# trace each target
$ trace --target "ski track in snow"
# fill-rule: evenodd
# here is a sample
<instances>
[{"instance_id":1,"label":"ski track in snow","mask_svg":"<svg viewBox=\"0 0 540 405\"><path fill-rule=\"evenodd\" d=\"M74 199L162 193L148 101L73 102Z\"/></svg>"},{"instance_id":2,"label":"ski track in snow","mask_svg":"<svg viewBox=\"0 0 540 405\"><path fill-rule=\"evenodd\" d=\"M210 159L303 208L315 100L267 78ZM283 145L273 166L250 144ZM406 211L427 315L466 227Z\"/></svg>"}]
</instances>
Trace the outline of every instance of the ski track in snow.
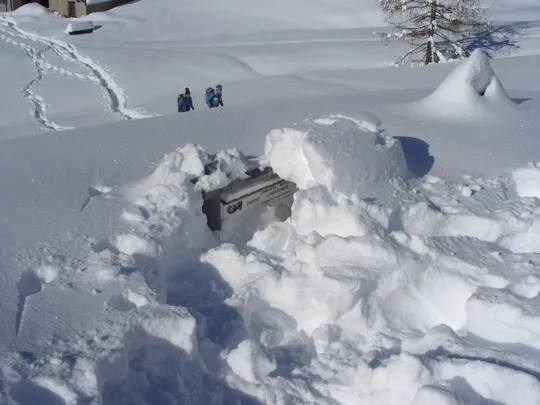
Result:
<instances>
[{"instance_id":1,"label":"ski track in snow","mask_svg":"<svg viewBox=\"0 0 540 405\"><path fill-rule=\"evenodd\" d=\"M24 30L12 19L4 16L0 20L0 38L7 43L22 48L30 59L36 66L37 76L28 83L22 90L23 96L32 102L34 107L33 114L41 125L45 128L55 130L61 130L72 129L72 127L63 127L49 120L46 115L47 106L43 98L33 92L31 88L41 81L47 72L51 71L80 80L93 82L99 86L106 101L106 110L121 120L141 119L155 116L128 106L128 100L125 91L103 67L87 56L83 54L74 46L58 39L46 37ZM84 75L47 63L44 59L44 53L51 50L64 60L84 66L91 73ZM30 41L45 45L40 51L20 41Z\"/></svg>"}]
</instances>

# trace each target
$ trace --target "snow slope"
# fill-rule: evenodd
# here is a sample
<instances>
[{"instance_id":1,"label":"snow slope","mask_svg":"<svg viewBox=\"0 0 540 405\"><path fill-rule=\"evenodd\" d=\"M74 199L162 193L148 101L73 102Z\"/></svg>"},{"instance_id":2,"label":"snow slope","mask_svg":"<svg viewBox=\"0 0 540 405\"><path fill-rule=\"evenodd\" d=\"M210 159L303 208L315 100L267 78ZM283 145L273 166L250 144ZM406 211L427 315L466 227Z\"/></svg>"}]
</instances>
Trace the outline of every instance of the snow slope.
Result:
<instances>
[{"instance_id":1,"label":"snow slope","mask_svg":"<svg viewBox=\"0 0 540 405\"><path fill-rule=\"evenodd\" d=\"M540 96L537 8L534 2L497 3L499 21L527 22L513 34L516 48L491 61L479 51L462 64L413 68L382 68L401 48L384 48L371 33L381 23L376 3L347 1L289 2L248 8L245 2L188 2L180 9L174 1L142 1L88 18L101 26L92 36L68 37L64 32L67 22L32 4L0 18L0 68L11 76L1 82L0 118L0 186L0 263L0 403L15 404L353 404L536 404L540 402L538 336L540 185L538 100ZM202 211L200 189L226 184L254 164L269 165L299 186L289 220L280 223L271 209L228 222L220 234L208 231ZM225 85L225 108L206 110L202 103L203 88L219 82ZM187 85L194 92L197 111L180 115L174 113L174 98ZM204 176L204 165L217 157L220 171ZM190 179L203 176L195 186Z\"/></svg>"},{"instance_id":2,"label":"snow slope","mask_svg":"<svg viewBox=\"0 0 540 405\"><path fill-rule=\"evenodd\" d=\"M203 92L209 85L225 84L227 104L246 104L263 100L303 99L307 96L354 94L383 89L423 89L427 92L439 84L452 68L430 69L430 74L417 69L404 73L409 80L404 80L391 69L379 69L406 49L401 45L381 46L380 38L372 33L382 22L371 15L379 12L376 1L354 2L350 1L309 3L309 14L300 6L302 2L288 2L279 14L284 21L275 22L276 15L265 9L242 7L242 14L232 7L212 25L219 32L214 35L206 22L210 14L222 12L222 4L189 2L189 6L179 8L176 1L161 0L160 7L154 7L154 2L141 1L103 13L96 13L89 16L99 29L91 35L71 37L64 32L69 21L44 12L36 5L24 6L8 23L1 24L0 64L6 63L6 70L24 72L12 81L17 86L8 91L20 102L21 92L15 90L27 84L40 101L37 105L25 94L28 114L18 107L16 116L7 108L0 110L2 139L40 132L44 125L34 118L37 112L42 122L44 106L46 119L61 127L84 127L141 115L167 115L175 112L174 99L187 86L192 90L196 106L203 106ZM518 22L511 19L501 22L492 35L482 39L482 45L492 44L494 54L515 56L530 55L532 60L526 62L532 71L538 67L538 26L534 21ZM524 91L535 90L525 76L517 76L508 68L507 78L498 70L506 89ZM236 23L225 23L227 13L235 13ZM16 62L11 58L1 61L13 52L21 58ZM188 10L190 26L181 25ZM540 14L528 11L528 19ZM65 98L77 101L66 106ZM129 113L116 111L117 104ZM44 38L53 38L53 47ZM29 65L34 67L36 74L32 75ZM322 14L326 23L320 23ZM57 90L65 82L62 91Z\"/></svg>"}]
</instances>

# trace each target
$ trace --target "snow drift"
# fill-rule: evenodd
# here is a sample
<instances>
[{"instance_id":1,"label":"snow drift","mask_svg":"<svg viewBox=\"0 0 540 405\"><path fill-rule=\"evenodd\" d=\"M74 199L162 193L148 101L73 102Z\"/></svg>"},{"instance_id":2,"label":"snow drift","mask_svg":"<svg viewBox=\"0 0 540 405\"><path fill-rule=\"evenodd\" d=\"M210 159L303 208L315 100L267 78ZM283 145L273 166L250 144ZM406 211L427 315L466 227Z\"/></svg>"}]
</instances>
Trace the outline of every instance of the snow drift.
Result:
<instances>
[{"instance_id":1,"label":"snow drift","mask_svg":"<svg viewBox=\"0 0 540 405\"><path fill-rule=\"evenodd\" d=\"M23 5L12 12L12 15L19 17L38 18L47 15L51 14L51 11L47 8L43 7L41 4L35 3L29 3Z\"/></svg>"},{"instance_id":2,"label":"snow drift","mask_svg":"<svg viewBox=\"0 0 540 405\"><path fill-rule=\"evenodd\" d=\"M440 117L463 119L472 118L483 118L487 116L493 116L502 110L514 109L516 105L509 96L491 66L489 57L484 50L477 48L472 53L469 58L461 62L441 84L427 97L413 104L414 108L421 112Z\"/></svg>"}]
</instances>

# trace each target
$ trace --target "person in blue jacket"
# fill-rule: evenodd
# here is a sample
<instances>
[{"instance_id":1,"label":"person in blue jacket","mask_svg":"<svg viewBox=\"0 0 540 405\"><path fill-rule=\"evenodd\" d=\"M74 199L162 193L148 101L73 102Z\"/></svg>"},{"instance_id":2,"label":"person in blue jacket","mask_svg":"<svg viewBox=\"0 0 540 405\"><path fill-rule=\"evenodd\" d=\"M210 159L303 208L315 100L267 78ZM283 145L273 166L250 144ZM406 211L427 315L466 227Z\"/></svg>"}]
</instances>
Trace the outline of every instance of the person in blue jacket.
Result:
<instances>
[{"instance_id":1,"label":"person in blue jacket","mask_svg":"<svg viewBox=\"0 0 540 405\"><path fill-rule=\"evenodd\" d=\"M207 104L209 108L215 108L213 107L223 106L222 93L222 85L217 85L215 90L211 87L206 90L206 104Z\"/></svg>"},{"instance_id":2,"label":"person in blue jacket","mask_svg":"<svg viewBox=\"0 0 540 405\"><path fill-rule=\"evenodd\" d=\"M186 88L184 94L180 94L177 98L178 113L179 112L187 112L191 110L195 110L191 96L191 94L189 88Z\"/></svg>"}]
</instances>

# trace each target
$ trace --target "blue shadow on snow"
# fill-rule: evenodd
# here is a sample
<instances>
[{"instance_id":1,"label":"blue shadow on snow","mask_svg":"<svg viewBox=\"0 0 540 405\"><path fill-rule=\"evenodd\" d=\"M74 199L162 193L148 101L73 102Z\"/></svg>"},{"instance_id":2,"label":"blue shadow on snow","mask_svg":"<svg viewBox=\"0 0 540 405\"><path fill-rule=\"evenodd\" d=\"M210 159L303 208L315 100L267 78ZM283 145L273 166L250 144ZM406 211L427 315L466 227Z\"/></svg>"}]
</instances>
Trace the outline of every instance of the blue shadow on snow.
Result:
<instances>
[{"instance_id":1,"label":"blue shadow on snow","mask_svg":"<svg viewBox=\"0 0 540 405\"><path fill-rule=\"evenodd\" d=\"M406 137L398 136L397 138L401 143L405 156L409 172L416 177L422 177L429 173L433 166L435 159L429 152L429 144L420 139L412 137Z\"/></svg>"}]
</instances>

